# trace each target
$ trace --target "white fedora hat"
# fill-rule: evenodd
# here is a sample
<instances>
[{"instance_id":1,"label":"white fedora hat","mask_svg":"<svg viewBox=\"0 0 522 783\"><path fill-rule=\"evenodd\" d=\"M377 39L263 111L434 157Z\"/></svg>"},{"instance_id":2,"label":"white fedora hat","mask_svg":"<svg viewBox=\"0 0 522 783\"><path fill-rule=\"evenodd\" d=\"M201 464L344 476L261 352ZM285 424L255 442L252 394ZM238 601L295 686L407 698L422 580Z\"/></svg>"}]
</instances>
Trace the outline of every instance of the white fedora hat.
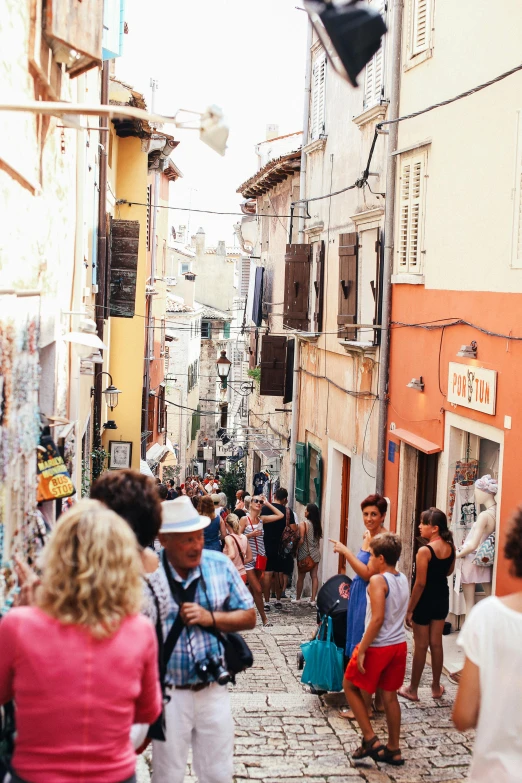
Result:
<instances>
[{"instance_id":1,"label":"white fedora hat","mask_svg":"<svg viewBox=\"0 0 522 783\"><path fill-rule=\"evenodd\" d=\"M181 496L173 500L162 502L162 523L159 533L185 533L197 531L203 529L209 525L211 521L209 517L205 516L200 516L192 503L190 498L186 496Z\"/></svg>"}]
</instances>

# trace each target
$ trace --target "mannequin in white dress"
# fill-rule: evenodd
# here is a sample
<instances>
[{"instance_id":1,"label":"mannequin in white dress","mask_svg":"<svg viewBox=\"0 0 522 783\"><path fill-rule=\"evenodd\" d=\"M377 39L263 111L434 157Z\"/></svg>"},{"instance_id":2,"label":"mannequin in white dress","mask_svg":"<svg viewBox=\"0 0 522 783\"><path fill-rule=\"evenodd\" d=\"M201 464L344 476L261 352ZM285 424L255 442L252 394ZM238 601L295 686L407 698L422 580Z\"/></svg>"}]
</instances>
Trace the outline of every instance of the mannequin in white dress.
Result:
<instances>
[{"instance_id":1,"label":"mannequin in white dress","mask_svg":"<svg viewBox=\"0 0 522 783\"><path fill-rule=\"evenodd\" d=\"M456 555L457 559L465 559L462 564L462 585L466 607L466 616L468 616L475 603L475 591L477 583L482 584L485 594L490 597L492 588L491 582L492 576L492 568L473 565L472 561L478 548L487 537L496 529L496 502L495 497L498 489L498 485L496 480L487 475L475 481L475 499L477 510L482 504L486 510L481 512L474 523L462 547L458 550Z\"/></svg>"}]
</instances>

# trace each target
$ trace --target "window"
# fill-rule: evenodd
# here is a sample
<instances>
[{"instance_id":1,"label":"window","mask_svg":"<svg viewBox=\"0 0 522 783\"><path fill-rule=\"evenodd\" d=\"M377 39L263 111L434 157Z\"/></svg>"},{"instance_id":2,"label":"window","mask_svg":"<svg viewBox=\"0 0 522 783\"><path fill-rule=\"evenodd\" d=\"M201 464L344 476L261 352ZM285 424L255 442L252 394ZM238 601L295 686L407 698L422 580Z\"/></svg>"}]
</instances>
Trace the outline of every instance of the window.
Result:
<instances>
[{"instance_id":1,"label":"window","mask_svg":"<svg viewBox=\"0 0 522 783\"><path fill-rule=\"evenodd\" d=\"M425 186L427 163L427 152L423 151L401 159L400 167L398 225L396 248L397 256L397 273L421 274L423 272L421 258L423 251L423 231Z\"/></svg>"},{"instance_id":2,"label":"window","mask_svg":"<svg viewBox=\"0 0 522 783\"><path fill-rule=\"evenodd\" d=\"M522 268L522 110L519 110L517 120L517 153L516 158L515 181L514 211L513 220L512 257L511 265L515 268Z\"/></svg>"},{"instance_id":3,"label":"window","mask_svg":"<svg viewBox=\"0 0 522 783\"><path fill-rule=\"evenodd\" d=\"M150 184L147 189L147 207L146 228L146 232L147 250L151 251L151 233L152 235L151 226L151 216L152 194L152 187Z\"/></svg>"},{"instance_id":4,"label":"window","mask_svg":"<svg viewBox=\"0 0 522 783\"><path fill-rule=\"evenodd\" d=\"M297 442L296 445L296 475L295 498L303 504L314 503L320 508L322 495L322 460L320 450L315 446L311 444Z\"/></svg>"},{"instance_id":5,"label":"window","mask_svg":"<svg viewBox=\"0 0 522 783\"><path fill-rule=\"evenodd\" d=\"M283 396L285 392L286 374L286 337L282 336L264 335L262 339L261 348L261 371L260 394L267 396Z\"/></svg>"},{"instance_id":6,"label":"window","mask_svg":"<svg viewBox=\"0 0 522 783\"><path fill-rule=\"evenodd\" d=\"M135 313L136 287L138 260L140 221L128 220L119 220L111 219L110 228L111 234L110 238L111 250L110 279L110 317L123 317L132 318ZM103 280L98 282L103 285Z\"/></svg>"},{"instance_id":7,"label":"window","mask_svg":"<svg viewBox=\"0 0 522 783\"><path fill-rule=\"evenodd\" d=\"M409 59L414 58L430 49L431 37L433 0L410 0L409 7L410 11L409 18L409 29L408 52Z\"/></svg>"},{"instance_id":8,"label":"window","mask_svg":"<svg viewBox=\"0 0 522 783\"><path fill-rule=\"evenodd\" d=\"M310 119L310 141L318 139L321 135L325 133L325 101L326 67L326 57L323 52L313 63L312 76L312 87Z\"/></svg>"},{"instance_id":9,"label":"window","mask_svg":"<svg viewBox=\"0 0 522 783\"><path fill-rule=\"evenodd\" d=\"M148 333L147 337L148 347L148 356L149 360L154 360L154 344L155 322L155 317L150 317L148 325Z\"/></svg>"},{"instance_id":10,"label":"window","mask_svg":"<svg viewBox=\"0 0 522 783\"><path fill-rule=\"evenodd\" d=\"M211 339L211 322L207 321L201 321L201 338L204 339Z\"/></svg>"},{"instance_id":11,"label":"window","mask_svg":"<svg viewBox=\"0 0 522 783\"><path fill-rule=\"evenodd\" d=\"M223 338L225 339L229 339L230 337L230 322L226 322L225 324L224 322L223 333Z\"/></svg>"},{"instance_id":12,"label":"window","mask_svg":"<svg viewBox=\"0 0 522 783\"><path fill-rule=\"evenodd\" d=\"M324 297L324 277L325 255L325 244L323 240L313 243L312 248L312 255L314 259L315 267L314 292L315 298L313 328L315 332L321 332L323 323Z\"/></svg>"},{"instance_id":13,"label":"window","mask_svg":"<svg viewBox=\"0 0 522 783\"><path fill-rule=\"evenodd\" d=\"M372 57L366 66L363 105L363 111L381 103L384 93L384 39L382 40L380 48ZM383 17L385 17L386 5L385 0L370 0L371 6L380 12Z\"/></svg>"},{"instance_id":14,"label":"window","mask_svg":"<svg viewBox=\"0 0 522 783\"><path fill-rule=\"evenodd\" d=\"M191 428L191 441L195 440L198 432L200 429L200 406L198 403L197 412L192 413Z\"/></svg>"},{"instance_id":15,"label":"window","mask_svg":"<svg viewBox=\"0 0 522 783\"><path fill-rule=\"evenodd\" d=\"M295 495L295 499L301 503L304 504L308 503L309 492L308 491L308 471L307 448L307 444L298 442L296 445L296 472Z\"/></svg>"},{"instance_id":16,"label":"window","mask_svg":"<svg viewBox=\"0 0 522 783\"><path fill-rule=\"evenodd\" d=\"M190 262L180 262L180 274L182 275L186 274L190 272Z\"/></svg>"},{"instance_id":17,"label":"window","mask_svg":"<svg viewBox=\"0 0 522 783\"><path fill-rule=\"evenodd\" d=\"M160 335L160 356L165 356L165 318L163 317L161 318Z\"/></svg>"},{"instance_id":18,"label":"window","mask_svg":"<svg viewBox=\"0 0 522 783\"><path fill-rule=\"evenodd\" d=\"M283 320L285 326L303 331L309 331L309 296L311 265L311 245L292 244L286 246L285 263L285 282Z\"/></svg>"},{"instance_id":19,"label":"window","mask_svg":"<svg viewBox=\"0 0 522 783\"><path fill-rule=\"evenodd\" d=\"M158 391L157 402L158 408L157 412L158 422L158 432L164 432L166 428L166 415L165 392L165 386L160 386Z\"/></svg>"}]
</instances>

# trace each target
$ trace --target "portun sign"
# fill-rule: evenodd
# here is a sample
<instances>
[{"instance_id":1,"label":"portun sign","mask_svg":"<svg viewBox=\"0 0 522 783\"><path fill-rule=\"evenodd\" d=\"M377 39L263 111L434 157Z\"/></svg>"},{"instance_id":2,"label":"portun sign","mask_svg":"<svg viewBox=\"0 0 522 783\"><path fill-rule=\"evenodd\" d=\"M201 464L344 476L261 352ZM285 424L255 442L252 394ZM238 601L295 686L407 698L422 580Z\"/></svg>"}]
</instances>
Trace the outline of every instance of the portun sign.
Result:
<instances>
[{"instance_id":1,"label":"portun sign","mask_svg":"<svg viewBox=\"0 0 522 783\"><path fill-rule=\"evenodd\" d=\"M497 375L496 371L473 366L450 362L449 367L448 388L447 401L452 403L491 415L495 415L496 401L496 393Z\"/></svg>"}]
</instances>

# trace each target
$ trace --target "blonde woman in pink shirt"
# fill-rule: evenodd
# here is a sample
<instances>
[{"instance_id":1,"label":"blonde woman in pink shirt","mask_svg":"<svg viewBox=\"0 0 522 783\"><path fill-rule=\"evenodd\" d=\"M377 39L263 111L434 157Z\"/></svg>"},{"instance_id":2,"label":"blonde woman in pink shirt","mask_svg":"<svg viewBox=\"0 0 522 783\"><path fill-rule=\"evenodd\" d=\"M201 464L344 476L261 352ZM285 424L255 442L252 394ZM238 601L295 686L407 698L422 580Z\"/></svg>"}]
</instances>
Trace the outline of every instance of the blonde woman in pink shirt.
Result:
<instances>
[{"instance_id":1,"label":"blonde woman in pink shirt","mask_svg":"<svg viewBox=\"0 0 522 783\"><path fill-rule=\"evenodd\" d=\"M139 614L143 598L140 559L136 539L128 524L98 501L83 500L60 519L45 550L42 582L36 593L35 605L12 609L0 622L0 705L14 699L16 710L16 743L12 762L14 783L133 783L135 779L135 754L129 738L132 723L152 723L161 712L161 693L158 680L157 643L154 628L148 619Z\"/></svg>"}]
</instances>

